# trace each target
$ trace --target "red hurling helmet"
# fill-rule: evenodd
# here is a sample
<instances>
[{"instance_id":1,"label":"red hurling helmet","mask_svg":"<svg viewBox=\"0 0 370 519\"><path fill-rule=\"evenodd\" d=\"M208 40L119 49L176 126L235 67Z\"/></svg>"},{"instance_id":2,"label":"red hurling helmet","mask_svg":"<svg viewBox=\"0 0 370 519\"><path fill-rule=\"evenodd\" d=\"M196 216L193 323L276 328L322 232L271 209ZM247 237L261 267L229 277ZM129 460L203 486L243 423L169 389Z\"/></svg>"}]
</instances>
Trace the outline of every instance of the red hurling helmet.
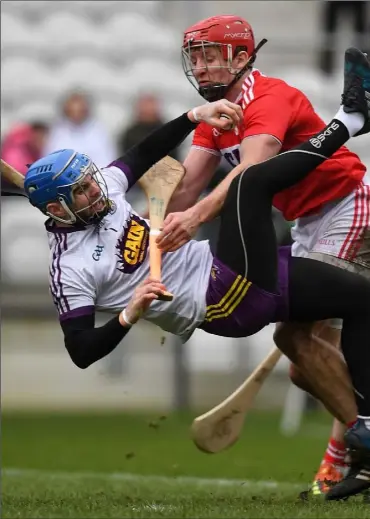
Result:
<instances>
[{"instance_id":1,"label":"red hurling helmet","mask_svg":"<svg viewBox=\"0 0 370 519\"><path fill-rule=\"evenodd\" d=\"M255 58L256 52L261 45L256 48L253 30L250 24L241 17L232 15L220 15L203 20L186 29L184 33L182 51L182 58L183 68L186 76L191 83L204 98L209 101L217 100L223 98L227 90L246 72L247 68L251 66ZM213 68L225 68L236 77L229 84L217 83L211 83L204 86L199 86L195 78L194 73L195 68L192 62L191 52L197 50L202 52L205 68L208 71ZM217 65L207 65L206 52L207 47L211 47L218 48L225 63ZM248 64L241 70L235 70L232 66L232 61L236 54L237 49L246 51L249 57Z\"/></svg>"}]
</instances>

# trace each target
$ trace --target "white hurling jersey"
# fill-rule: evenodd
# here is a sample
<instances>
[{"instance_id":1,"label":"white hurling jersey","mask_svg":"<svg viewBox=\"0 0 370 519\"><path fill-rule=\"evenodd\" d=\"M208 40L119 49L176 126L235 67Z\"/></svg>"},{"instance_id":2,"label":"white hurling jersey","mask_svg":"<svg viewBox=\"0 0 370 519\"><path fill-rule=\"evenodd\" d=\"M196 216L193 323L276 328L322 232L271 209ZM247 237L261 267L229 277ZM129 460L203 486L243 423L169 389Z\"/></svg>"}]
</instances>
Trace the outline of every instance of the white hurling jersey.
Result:
<instances>
[{"instance_id":1,"label":"white hurling jersey","mask_svg":"<svg viewBox=\"0 0 370 519\"><path fill-rule=\"evenodd\" d=\"M46 226L51 254L49 275L51 292L61 320L86 314L97 310L118 313L126 307L136 286L149 276L149 222L140 217L126 200L125 195L128 188L128 179L121 169L114 167L103 169L112 209L99 226L88 226L80 230L66 227L57 227L49 222ZM196 241L192 240L175 252L162 254L162 281L168 290L174 294L174 299L170 302L154 301L143 317L167 331L186 337L203 321L206 310L205 297L213 258L207 241Z\"/></svg>"}]
</instances>

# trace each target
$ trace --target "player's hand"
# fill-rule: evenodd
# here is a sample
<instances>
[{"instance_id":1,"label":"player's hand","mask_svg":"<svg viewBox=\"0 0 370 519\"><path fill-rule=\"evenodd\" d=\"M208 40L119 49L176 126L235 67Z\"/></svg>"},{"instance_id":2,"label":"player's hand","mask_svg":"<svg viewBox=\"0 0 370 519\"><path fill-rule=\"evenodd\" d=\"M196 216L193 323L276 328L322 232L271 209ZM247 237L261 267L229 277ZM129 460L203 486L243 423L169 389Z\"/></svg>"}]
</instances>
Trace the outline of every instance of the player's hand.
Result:
<instances>
[{"instance_id":1,"label":"player's hand","mask_svg":"<svg viewBox=\"0 0 370 519\"><path fill-rule=\"evenodd\" d=\"M195 234L201 223L197 214L192 208L185 211L170 213L163 222L163 226L161 232L158 236L156 241L160 249L164 252L173 252L189 241Z\"/></svg>"},{"instance_id":2,"label":"player's hand","mask_svg":"<svg viewBox=\"0 0 370 519\"><path fill-rule=\"evenodd\" d=\"M137 286L128 305L125 310L128 319L132 324L136 323L154 300L157 300L159 295L166 291L166 287L159 281L149 277Z\"/></svg>"},{"instance_id":3,"label":"player's hand","mask_svg":"<svg viewBox=\"0 0 370 519\"><path fill-rule=\"evenodd\" d=\"M243 118L242 110L240 106L225 99L221 100L199 106L194 109L197 117L199 121L202 121L214 127L225 130L232 128L241 122ZM226 114L229 118L221 117Z\"/></svg>"}]
</instances>

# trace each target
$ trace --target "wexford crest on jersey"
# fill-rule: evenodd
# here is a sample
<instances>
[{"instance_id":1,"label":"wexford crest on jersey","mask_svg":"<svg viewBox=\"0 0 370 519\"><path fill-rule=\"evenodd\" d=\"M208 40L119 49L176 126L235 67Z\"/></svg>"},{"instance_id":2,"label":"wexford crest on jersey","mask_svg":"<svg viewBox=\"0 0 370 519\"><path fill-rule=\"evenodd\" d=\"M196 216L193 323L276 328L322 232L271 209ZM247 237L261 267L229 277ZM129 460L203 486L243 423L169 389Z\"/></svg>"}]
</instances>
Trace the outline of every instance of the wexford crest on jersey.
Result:
<instances>
[{"instance_id":1,"label":"wexford crest on jersey","mask_svg":"<svg viewBox=\"0 0 370 519\"><path fill-rule=\"evenodd\" d=\"M126 274L131 274L137 270L143 263L146 257L149 241L149 227L146 221L137 215L131 214L127 222L127 225L122 235L119 239L116 246L118 259L117 266L118 270Z\"/></svg>"},{"instance_id":2,"label":"wexford crest on jersey","mask_svg":"<svg viewBox=\"0 0 370 519\"><path fill-rule=\"evenodd\" d=\"M117 210L117 205L115 201L111 199L108 199L107 204L108 202L108 213L110 214L114 214Z\"/></svg>"}]
</instances>

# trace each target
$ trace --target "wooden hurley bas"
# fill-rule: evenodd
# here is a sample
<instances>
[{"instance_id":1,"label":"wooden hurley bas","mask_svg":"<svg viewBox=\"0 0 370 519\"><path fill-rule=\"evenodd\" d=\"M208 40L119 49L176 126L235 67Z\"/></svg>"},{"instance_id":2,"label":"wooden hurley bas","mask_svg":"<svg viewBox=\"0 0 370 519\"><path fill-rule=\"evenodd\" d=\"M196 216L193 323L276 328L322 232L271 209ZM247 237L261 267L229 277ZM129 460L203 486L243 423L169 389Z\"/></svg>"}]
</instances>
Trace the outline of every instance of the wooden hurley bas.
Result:
<instances>
[{"instance_id":1,"label":"wooden hurley bas","mask_svg":"<svg viewBox=\"0 0 370 519\"><path fill-rule=\"evenodd\" d=\"M159 234L163 224L168 204L176 188L181 181L185 173L185 170L181 163L170 157L166 156L149 169L145 174L138 182L146 194L149 206L150 234L149 246L150 272L150 276L161 281L161 272L162 254L156 243L156 239ZM173 299L173 293L165 292L159 296L159 300L170 301Z\"/></svg>"}]
</instances>

